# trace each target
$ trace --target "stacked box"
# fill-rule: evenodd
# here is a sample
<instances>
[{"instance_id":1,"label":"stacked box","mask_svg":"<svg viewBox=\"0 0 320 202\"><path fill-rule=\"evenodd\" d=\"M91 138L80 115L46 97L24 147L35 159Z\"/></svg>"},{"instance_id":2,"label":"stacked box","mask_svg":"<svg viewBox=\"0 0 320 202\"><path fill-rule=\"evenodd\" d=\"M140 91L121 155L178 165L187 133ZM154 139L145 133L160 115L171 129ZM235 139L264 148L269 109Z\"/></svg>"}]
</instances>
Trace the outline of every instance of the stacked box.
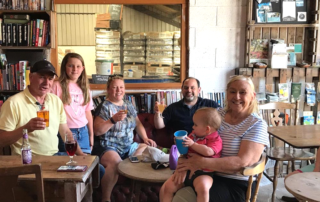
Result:
<instances>
[{"instance_id":1,"label":"stacked box","mask_svg":"<svg viewBox=\"0 0 320 202\"><path fill-rule=\"evenodd\" d=\"M137 33L127 32L123 34L123 53L124 59L123 57L124 69L124 75L128 75L126 73L130 68L132 71L136 71L140 70L142 71L142 75L145 75L145 61L146 63L145 56L145 33L143 32Z\"/></svg>"},{"instance_id":2,"label":"stacked box","mask_svg":"<svg viewBox=\"0 0 320 202\"><path fill-rule=\"evenodd\" d=\"M180 31L176 31L175 33L174 31L173 44L173 58L174 68L179 68L180 70L180 60L181 62L180 57L181 53L179 41L180 37Z\"/></svg>"},{"instance_id":3,"label":"stacked box","mask_svg":"<svg viewBox=\"0 0 320 202\"><path fill-rule=\"evenodd\" d=\"M149 76L158 75L167 75L171 74L171 70L173 63L173 32L148 32L146 35L147 40L146 41L146 60L147 64L146 71L146 75L151 75Z\"/></svg>"},{"instance_id":4,"label":"stacked box","mask_svg":"<svg viewBox=\"0 0 320 202\"><path fill-rule=\"evenodd\" d=\"M106 29L100 28L95 28L96 46L96 60L113 60L114 72L112 73L121 73L121 68L116 68L121 66L120 59L120 32L116 31L110 31Z\"/></svg>"}]
</instances>

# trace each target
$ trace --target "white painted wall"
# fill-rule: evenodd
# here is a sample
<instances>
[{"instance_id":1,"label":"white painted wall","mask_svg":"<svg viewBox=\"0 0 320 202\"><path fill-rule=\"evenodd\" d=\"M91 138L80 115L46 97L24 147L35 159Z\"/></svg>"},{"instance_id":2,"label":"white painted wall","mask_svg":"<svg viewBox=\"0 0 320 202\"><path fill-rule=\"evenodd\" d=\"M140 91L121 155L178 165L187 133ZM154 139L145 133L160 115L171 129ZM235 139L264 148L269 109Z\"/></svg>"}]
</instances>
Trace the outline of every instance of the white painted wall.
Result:
<instances>
[{"instance_id":1,"label":"white painted wall","mask_svg":"<svg viewBox=\"0 0 320 202\"><path fill-rule=\"evenodd\" d=\"M189 75L199 79L203 90L208 91L214 91L218 92L224 91L229 77L234 74L235 68L242 67L244 66L245 51L245 39L247 11L247 0L190 0L189 48L190 52Z\"/></svg>"}]
</instances>

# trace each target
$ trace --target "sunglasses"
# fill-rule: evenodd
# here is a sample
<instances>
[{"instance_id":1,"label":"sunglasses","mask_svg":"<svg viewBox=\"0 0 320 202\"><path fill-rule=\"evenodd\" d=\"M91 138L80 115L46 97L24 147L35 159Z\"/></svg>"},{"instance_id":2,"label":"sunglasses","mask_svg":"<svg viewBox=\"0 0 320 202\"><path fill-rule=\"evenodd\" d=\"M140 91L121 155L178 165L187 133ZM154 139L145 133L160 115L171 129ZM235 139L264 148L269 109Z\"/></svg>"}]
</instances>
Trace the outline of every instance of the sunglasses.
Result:
<instances>
[{"instance_id":1,"label":"sunglasses","mask_svg":"<svg viewBox=\"0 0 320 202\"><path fill-rule=\"evenodd\" d=\"M109 75L108 79L112 79L116 77L120 77L123 78L123 75L121 74L112 74L114 75Z\"/></svg>"}]
</instances>

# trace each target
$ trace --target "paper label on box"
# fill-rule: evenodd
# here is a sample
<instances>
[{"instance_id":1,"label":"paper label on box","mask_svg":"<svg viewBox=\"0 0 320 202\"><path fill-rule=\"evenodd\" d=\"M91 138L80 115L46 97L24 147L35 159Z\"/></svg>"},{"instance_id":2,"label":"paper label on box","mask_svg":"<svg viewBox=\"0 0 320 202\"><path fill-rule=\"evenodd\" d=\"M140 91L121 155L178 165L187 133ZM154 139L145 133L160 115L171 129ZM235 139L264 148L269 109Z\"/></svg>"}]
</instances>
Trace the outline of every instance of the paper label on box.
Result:
<instances>
[{"instance_id":1,"label":"paper label on box","mask_svg":"<svg viewBox=\"0 0 320 202\"><path fill-rule=\"evenodd\" d=\"M136 39L140 39L140 35L139 34L135 34L131 36L133 37L131 38Z\"/></svg>"},{"instance_id":2,"label":"paper label on box","mask_svg":"<svg viewBox=\"0 0 320 202\"><path fill-rule=\"evenodd\" d=\"M166 38L166 34L164 33L159 33L159 38Z\"/></svg>"},{"instance_id":3,"label":"paper label on box","mask_svg":"<svg viewBox=\"0 0 320 202\"><path fill-rule=\"evenodd\" d=\"M156 73L163 73L163 68L161 67L157 67L156 69Z\"/></svg>"},{"instance_id":4,"label":"paper label on box","mask_svg":"<svg viewBox=\"0 0 320 202\"><path fill-rule=\"evenodd\" d=\"M134 70L138 70L138 66L131 66L130 69Z\"/></svg>"}]
</instances>

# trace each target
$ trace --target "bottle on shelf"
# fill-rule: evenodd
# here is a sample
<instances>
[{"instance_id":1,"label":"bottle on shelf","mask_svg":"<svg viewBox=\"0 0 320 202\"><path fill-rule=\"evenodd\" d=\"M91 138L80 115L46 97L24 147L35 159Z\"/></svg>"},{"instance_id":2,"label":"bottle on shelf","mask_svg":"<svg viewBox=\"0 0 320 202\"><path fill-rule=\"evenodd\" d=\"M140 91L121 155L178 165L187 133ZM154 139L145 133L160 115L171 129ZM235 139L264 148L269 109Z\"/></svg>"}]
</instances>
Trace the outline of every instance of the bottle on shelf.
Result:
<instances>
[{"instance_id":1,"label":"bottle on shelf","mask_svg":"<svg viewBox=\"0 0 320 202\"><path fill-rule=\"evenodd\" d=\"M22 164L31 164L32 162L32 154L31 149L28 138L28 133L27 129L23 129L23 141L21 149L21 152Z\"/></svg>"}]
</instances>

